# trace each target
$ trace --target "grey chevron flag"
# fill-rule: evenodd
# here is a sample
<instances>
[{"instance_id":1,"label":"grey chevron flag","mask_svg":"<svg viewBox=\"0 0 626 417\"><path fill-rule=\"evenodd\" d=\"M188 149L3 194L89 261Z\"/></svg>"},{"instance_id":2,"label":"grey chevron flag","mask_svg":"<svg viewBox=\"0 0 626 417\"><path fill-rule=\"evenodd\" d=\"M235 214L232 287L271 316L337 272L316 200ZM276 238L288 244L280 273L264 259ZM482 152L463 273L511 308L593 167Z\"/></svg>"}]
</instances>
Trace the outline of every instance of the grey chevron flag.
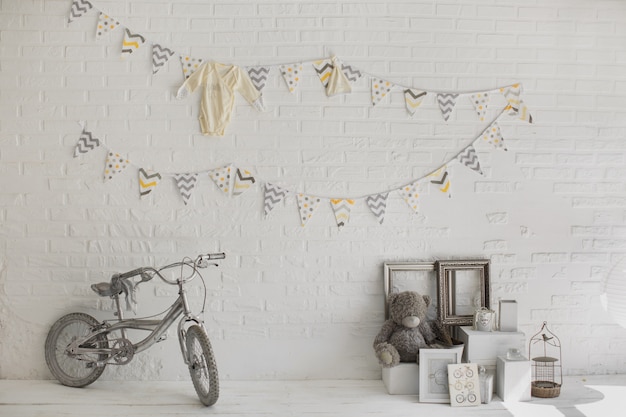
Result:
<instances>
[{"instance_id":1,"label":"grey chevron flag","mask_svg":"<svg viewBox=\"0 0 626 417\"><path fill-rule=\"evenodd\" d=\"M289 192L286 190L280 187L270 183L264 183L264 214L266 217L275 206L277 204L282 201Z\"/></svg>"},{"instance_id":2,"label":"grey chevron flag","mask_svg":"<svg viewBox=\"0 0 626 417\"><path fill-rule=\"evenodd\" d=\"M175 174L174 179L183 199L184 204L186 205L189 199L196 184L198 173L183 173L181 174Z\"/></svg>"},{"instance_id":3,"label":"grey chevron flag","mask_svg":"<svg viewBox=\"0 0 626 417\"><path fill-rule=\"evenodd\" d=\"M168 61L174 54L174 51L168 48L164 47L159 44L153 44L152 52L153 74L156 74Z\"/></svg>"},{"instance_id":4,"label":"grey chevron flag","mask_svg":"<svg viewBox=\"0 0 626 417\"><path fill-rule=\"evenodd\" d=\"M88 152L94 149L100 145L100 140L92 136L92 133L85 130L83 130L76 145L74 153L74 157L78 157L80 155Z\"/></svg>"},{"instance_id":5,"label":"grey chevron flag","mask_svg":"<svg viewBox=\"0 0 626 417\"><path fill-rule=\"evenodd\" d=\"M368 206L377 219L380 224L383 224L384 219L386 211L387 198L390 193L381 193L381 194L366 196L366 202Z\"/></svg>"},{"instance_id":6,"label":"grey chevron flag","mask_svg":"<svg viewBox=\"0 0 626 417\"><path fill-rule=\"evenodd\" d=\"M342 64L342 70L347 79L351 82L355 82L362 77L362 72L359 70L350 65L344 64Z\"/></svg>"},{"instance_id":7,"label":"grey chevron flag","mask_svg":"<svg viewBox=\"0 0 626 417\"><path fill-rule=\"evenodd\" d=\"M140 48L146 41L145 37L141 35L136 33L132 33L127 27L125 30L125 35L123 39L122 44L121 56L123 59L129 56L136 50Z\"/></svg>"},{"instance_id":8,"label":"grey chevron flag","mask_svg":"<svg viewBox=\"0 0 626 417\"><path fill-rule=\"evenodd\" d=\"M456 99L458 98L459 94L453 93L447 94L449 93L441 93L437 95L437 100L443 117L446 122L449 118L453 110L456 103Z\"/></svg>"},{"instance_id":9,"label":"grey chevron flag","mask_svg":"<svg viewBox=\"0 0 626 417\"><path fill-rule=\"evenodd\" d=\"M257 89L257 90L261 92L265 86L267 81L270 70L270 67L262 66L257 66L253 67L247 67L248 74L252 82Z\"/></svg>"},{"instance_id":10,"label":"grey chevron flag","mask_svg":"<svg viewBox=\"0 0 626 417\"><path fill-rule=\"evenodd\" d=\"M483 175L475 148L471 145L466 148L457 156L457 160L462 164L482 175Z\"/></svg>"},{"instance_id":11,"label":"grey chevron flag","mask_svg":"<svg viewBox=\"0 0 626 417\"><path fill-rule=\"evenodd\" d=\"M74 0L70 10L70 14L68 19L68 23L70 23L87 13L93 6L89 1L85 0Z\"/></svg>"}]
</instances>

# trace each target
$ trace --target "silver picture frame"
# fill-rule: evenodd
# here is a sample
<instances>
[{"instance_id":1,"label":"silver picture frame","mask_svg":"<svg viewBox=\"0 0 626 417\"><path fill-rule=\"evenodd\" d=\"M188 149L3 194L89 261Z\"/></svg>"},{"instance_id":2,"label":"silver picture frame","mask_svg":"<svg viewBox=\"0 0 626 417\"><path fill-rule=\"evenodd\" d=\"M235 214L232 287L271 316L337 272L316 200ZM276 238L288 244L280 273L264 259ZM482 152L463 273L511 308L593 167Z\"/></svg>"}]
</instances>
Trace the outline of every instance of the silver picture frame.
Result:
<instances>
[{"instance_id":1,"label":"silver picture frame","mask_svg":"<svg viewBox=\"0 0 626 417\"><path fill-rule=\"evenodd\" d=\"M477 308L490 308L490 261L485 259L469 260L436 260L437 280L438 316L444 326L472 326L474 321L474 313Z\"/></svg>"},{"instance_id":2,"label":"silver picture frame","mask_svg":"<svg viewBox=\"0 0 626 417\"><path fill-rule=\"evenodd\" d=\"M394 282L395 284L394 276L399 273L404 272L411 272L428 273L429 278L422 278L432 282L423 283L426 285L424 286L432 287L432 293L436 295L437 293L437 276L434 262L386 262L383 264L384 278L384 302L385 320L389 319L389 310L388 299L390 294L395 291ZM418 291L424 295L432 295L430 294L423 294L426 291ZM437 298L433 298L433 302L437 302Z\"/></svg>"}]
</instances>

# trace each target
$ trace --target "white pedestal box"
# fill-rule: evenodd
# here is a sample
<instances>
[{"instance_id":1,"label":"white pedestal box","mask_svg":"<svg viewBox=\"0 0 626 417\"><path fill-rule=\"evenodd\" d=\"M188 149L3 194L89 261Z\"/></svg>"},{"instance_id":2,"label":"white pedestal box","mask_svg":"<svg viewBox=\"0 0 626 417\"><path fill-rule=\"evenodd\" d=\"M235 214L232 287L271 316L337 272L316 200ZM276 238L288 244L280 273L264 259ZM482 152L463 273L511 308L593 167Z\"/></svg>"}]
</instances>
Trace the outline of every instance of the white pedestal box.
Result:
<instances>
[{"instance_id":1,"label":"white pedestal box","mask_svg":"<svg viewBox=\"0 0 626 417\"><path fill-rule=\"evenodd\" d=\"M500 355L497 359L497 372L496 383L498 396L505 402L516 401L530 401L531 397L531 370L530 361L525 359L521 360L510 360Z\"/></svg>"},{"instance_id":2,"label":"white pedestal box","mask_svg":"<svg viewBox=\"0 0 626 417\"><path fill-rule=\"evenodd\" d=\"M382 378L385 386L389 394L406 395L418 395L419 391L419 367L417 363L401 363L396 366L391 368L382 368Z\"/></svg>"},{"instance_id":3,"label":"white pedestal box","mask_svg":"<svg viewBox=\"0 0 626 417\"><path fill-rule=\"evenodd\" d=\"M480 363L481 360L488 360L495 361L498 356L506 356L508 349L517 349L522 353L525 348L525 336L523 332L503 332L499 331L489 332L473 330L471 326L464 326L459 329L458 336L460 340L465 346L463 353L463 361Z\"/></svg>"}]
</instances>

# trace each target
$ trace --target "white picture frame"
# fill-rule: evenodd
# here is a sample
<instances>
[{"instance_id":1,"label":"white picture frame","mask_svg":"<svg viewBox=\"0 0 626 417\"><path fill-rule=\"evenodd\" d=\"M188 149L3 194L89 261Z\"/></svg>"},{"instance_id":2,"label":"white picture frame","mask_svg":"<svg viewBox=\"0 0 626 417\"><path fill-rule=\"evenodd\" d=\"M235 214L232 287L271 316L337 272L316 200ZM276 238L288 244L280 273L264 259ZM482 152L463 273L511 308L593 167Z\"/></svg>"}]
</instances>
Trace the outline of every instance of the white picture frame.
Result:
<instances>
[{"instance_id":1,"label":"white picture frame","mask_svg":"<svg viewBox=\"0 0 626 417\"><path fill-rule=\"evenodd\" d=\"M452 348L450 349L420 349L419 354L419 402L434 403L450 403L450 398L448 376L448 365L461 363L463 349Z\"/></svg>"},{"instance_id":2,"label":"white picture frame","mask_svg":"<svg viewBox=\"0 0 626 417\"><path fill-rule=\"evenodd\" d=\"M476 363L462 363L460 364L452 364L448 365L449 390L451 406L456 407L476 406L481 404L481 395L480 382L478 372L478 368Z\"/></svg>"}]
</instances>

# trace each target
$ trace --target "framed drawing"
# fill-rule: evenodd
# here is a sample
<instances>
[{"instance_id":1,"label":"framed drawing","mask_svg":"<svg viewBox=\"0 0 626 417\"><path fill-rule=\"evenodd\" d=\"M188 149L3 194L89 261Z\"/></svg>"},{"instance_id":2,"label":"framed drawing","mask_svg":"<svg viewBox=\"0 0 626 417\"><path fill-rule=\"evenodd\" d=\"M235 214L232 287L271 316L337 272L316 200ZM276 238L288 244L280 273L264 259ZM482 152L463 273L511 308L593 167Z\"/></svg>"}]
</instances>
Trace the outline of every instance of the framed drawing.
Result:
<instances>
[{"instance_id":1,"label":"framed drawing","mask_svg":"<svg viewBox=\"0 0 626 417\"><path fill-rule=\"evenodd\" d=\"M419 402L442 403L450 403L450 397L448 377L448 364L460 364L463 350L462 349L420 349L419 354Z\"/></svg>"},{"instance_id":2,"label":"framed drawing","mask_svg":"<svg viewBox=\"0 0 626 417\"><path fill-rule=\"evenodd\" d=\"M477 364L473 363L466 363L462 364L452 364L448 365L449 388L451 406L457 406L462 407L480 405L481 401L480 384Z\"/></svg>"},{"instance_id":3,"label":"framed drawing","mask_svg":"<svg viewBox=\"0 0 626 417\"><path fill-rule=\"evenodd\" d=\"M449 260L449 261L436 261L437 278L438 317L444 325L463 326L472 326L474 322L474 311L479 308L490 309L490 260Z\"/></svg>"},{"instance_id":4,"label":"framed drawing","mask_svg":"<svg viewBox=\"0 0 626 417\"><path fill-rule=\"evenodd\" d=\"M389 294L405 291L415 291L423 295L430 295L432 302L427 315L428 319L435 319L437 312L437 278L434 262L386 262L383 264L384 276L385 320L389 319L388 298Z\"/></svg>"}]
</instances>

